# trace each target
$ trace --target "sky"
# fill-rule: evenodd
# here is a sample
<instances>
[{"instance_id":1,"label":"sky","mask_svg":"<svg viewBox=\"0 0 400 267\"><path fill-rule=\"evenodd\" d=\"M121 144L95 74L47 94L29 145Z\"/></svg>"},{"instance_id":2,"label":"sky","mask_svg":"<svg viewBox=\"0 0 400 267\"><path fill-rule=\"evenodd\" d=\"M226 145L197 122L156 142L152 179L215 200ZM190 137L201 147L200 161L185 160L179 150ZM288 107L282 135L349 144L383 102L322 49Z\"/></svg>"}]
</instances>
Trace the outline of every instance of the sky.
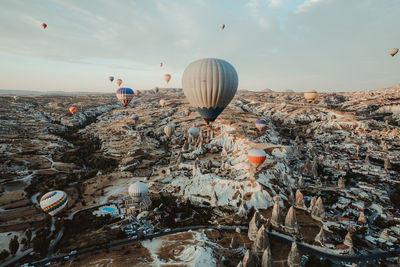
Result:
<instances>
[{"instance_id":1,"label":"sky","mask_svg":"<svg viewBox=\"0 0 400 267\"><path fill-rule=\"evenodd\" d=\"M291 89L299 92L309 89L325 92L367 90L392 86L400 82L400 54L392 58L388 53L389 49L400 46L400 0L190 0L1 0L0 8L0 89L20 90L114 92L117 87L107 79L110 75L123 80L123 86L135 89L149 89L156 87L181 87L181 78L184 70L192 61L202 58L221 58L231 63L237 71L239 79L239 89L258 90L269 88L276 91ZM167 86L162 76L167 72L173 77ZM44 22L49 26L44 30L40 24ZM219 29L221 24L227 25L224 30ZM161 69L160 62L165 63Z\"/></svg>"}]
</instances>

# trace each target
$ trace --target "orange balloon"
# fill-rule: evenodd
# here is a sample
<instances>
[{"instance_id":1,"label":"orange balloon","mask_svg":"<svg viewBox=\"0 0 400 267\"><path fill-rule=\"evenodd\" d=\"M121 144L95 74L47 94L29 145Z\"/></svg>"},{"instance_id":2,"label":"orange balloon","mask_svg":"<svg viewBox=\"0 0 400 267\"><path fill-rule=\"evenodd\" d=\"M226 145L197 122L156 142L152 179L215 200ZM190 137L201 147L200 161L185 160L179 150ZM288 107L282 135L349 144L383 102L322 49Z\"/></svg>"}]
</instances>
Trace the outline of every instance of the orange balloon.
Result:
<instances>
[{"instance_id":1,"label":"orange balloon","mask_svg":"<svg viewBox=\"0 0 400 267\"><path fill-rule=\"evenodd\" d=\"M45 30L47 28L47 24L43 23L41 25Z\"/></svg>"},{"instance_id":2,"label":"orange balloon","mask_svg":"<svg viewBox=\"0 0 400 267\"><path fill-rule=\"evenodd\" d=\"M77 112L77 108L75 107L70 107L69 110L72 114L73 115Z\"/></svg>"},{"instance_id":3,"label":"orange balloon","mask_svg":"<svg viewBox=\"0 0 400 267\"><path fill-rule=\"evenodd\" d=\"M163 67L163 63L161 61L160 63L160 67Z\"/></svg>"},{"instance_id":4,"label":"orange balloon","mask_svg":"<svg viewBox=\"0 0 400 267\"><path fill-rule=\"evenodd\" d=\"M169 74L165 74L164 77L165 80L167 84L168 84L171 78L171 75Z\"/></svg>"},{"instance_id":5,"label":"orange balloon","mask_svg":"<svg viewBox=\"0 0 400 267\"><path fill-rule=\"evenodd\" d=\"M267 156L264 150L260 149L251 149L248 153L248 158L251 163L255 164L256 168L266 160L266 156Z\"/></svg>"},{"instance_id":6,"label":"orange balloon","mask_svg":"<svg viewBox=\"0 0 400 267\"><path fill-rule=\"evenodd\" d=\"M116 82L118 85L119 87L122 83L122 79L117 79Z\"/></svg>"}]
</instances>

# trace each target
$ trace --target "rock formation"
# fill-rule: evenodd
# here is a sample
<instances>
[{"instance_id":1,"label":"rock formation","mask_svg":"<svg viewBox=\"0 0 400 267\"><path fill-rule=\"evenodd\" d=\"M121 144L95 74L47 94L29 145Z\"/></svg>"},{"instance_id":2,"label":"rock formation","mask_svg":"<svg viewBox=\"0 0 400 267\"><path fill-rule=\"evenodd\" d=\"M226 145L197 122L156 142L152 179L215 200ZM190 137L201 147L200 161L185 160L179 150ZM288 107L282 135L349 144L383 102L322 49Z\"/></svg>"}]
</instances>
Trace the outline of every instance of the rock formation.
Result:
<instances>
[{"instance_id":1,"label":"rock formation","mask_svg":"<svg viewBox=\"0 0 400 267\"><path fill-rule=\"evenodd\" d=\"M261 267L272 267L273 265L273 261L270 248L268 247L269 248L265 249L264 254L263 252L261 263Z\"/></svg>"},{"instance_id":2,"label":"rock formation","mask_svg":"<svg viewBox=\"0 0 400 267\"><path fill-rule=\"evenodd\" d=\"M238 267L243 267L244 266L242 262L243 261L240 261L237 266Z\"/></svg>"},{"instance_id":3,"label":"rock formation","mask_svg":"<svg viewBox=\"0 0 400 267\"><path fill-rule=\"evenodd\" d=\"M254 214L249 224L248 236L250 240L255 241L257 237L258 230L258 226L257 213L254 213Z\"/></svg>"},{"instance_id":4,"label":"rock formation","mask_svg":"<svg viewBox=\"0 0 400 267\"><path fill-rule=\"evenodd\" d=\"M292 245L291 249L289 253L287 263L289 267L300 267L301 265L301 256L297 248L297 246L296 242L293 242Z\"/></svg>"},{"instance_id":5,"label":"rock formation","mask_svg":"<svg viewBox=\"0 0 400 267\"><path fill-rule=\"evenodd\" d=\"M363 223L361 224L366 224L367 222L367 220L365 216L364 212L361 212L357 221L358 222Z\"/></svg>"},{"instance_id":6,"label":"rock formation","mask_svg":"<svg viewBox=\"0 0 400 267\"><path fill-rule=\"evenodd\" d=\"M390 168L391 170L391 164L389 158L386 158L384 162L384 167L387 172Z\"/></svg>"},{"instance_id":7,"label":"rock formation","mask_svg":"<svg viewBox=\"0 0 400 267\"><path fill-rule=\"evenodd\" d=\"M313 206L311 214L314 217L321 218L319 219L324 219L325 215L324 205L323 204L322 199L323 198L319 197Z\"/></svg>"},{"instance_id":8,"label":"rock formation","mask_svg":"<svg viewBox=\"0 0 400 267\"><path fill-rule=\"evenodd\" d=\"M380 237L380 238L388 242L390 242L389 234L388 233L388 229L386 228L381 232Z\"/></svg>"},{"instance_id":9,"label":"rock formation","mask_svg":"<svg viewBox=\"0 0 400 267\"><path fill-rule=\"evenodd\" d=\"M314 197L313 196L310 202L310 210L312 211L313 208L316 202L316 198Z\"/></svg>"},{"instance_id":10,"label":"rock formation","mask_svg":"<svg viewBox=\"0 0 400 267\"><path fill-rule=\"evenodd\" d=\"M235 249L239 247L239 244L235 236L233 236L231 241L230 246L231 249Z\"/></svg>"},{"instance_id":11,"label":"rock formation","mask_svg":"<svg viewBox=\"0 0 400 267\"><path fill-rule=\"evenodd\" d=\"M326 240L325 233L323 229L323 227L321 227L320 230L320 232L316 235L315 240L315 242L323 243L324 240Z\"/></svg>"},{"instance_id":12,"label":"rock formation","mask_svg":"<svg viewBox=\"0 0 400 267\"><path fill-rule=\"evenodd\" d=\"M296 206L300 208L304 208L305 206L304 197L300 190L298 188L296 191Z\"/></svg>"},{"instance_id":13,"label":"rock formation","mask_svg":"<svg viewBox=\"0 0 400 267\"><path fill-rule=\"evenodd\" d=\"M280 197L278 195L275 200L275 201L272 212L271 219L271 223L276 226L282 224L282 217L281 210L279 205L279 201Z\"/></svg>"},{"instance_id":14,"label":"rock formation","mask_svg":"<svg viewBox=\"0 0 400 267\"><path fill-rule=\"evenodd\" d=\"M342 178L343 177L339 177L338 182L338 188L341 189L345 189L345 184Z\"/></svg>"},{"instance_id":15,"label":"rock formation","mask_svg":"<svg viewBox=\"0 0 400 267\"><path fill-rule=\"evenodd\" d=\"M265 249L269 248L269 240L268 235L263 225L262 225L258 231L257 234L255 242L253 244L253 249L254 253L259 253L259 254L263 253Z\"/></svg>"},{"instance_id":16,"label":"rock formation","mask_svg":"<svg viewBox=\"0 0 400 267\"><path fill-rule=\"evenodd\" d=\"M344 244L350 247L351 248L353 247L353 243L350 232L348 232L345 237Z\"/></svg>"},{"instance_id":17,"label":"rock formation","mask_svg":"<svg viewBox=\"0 0 400 267\"><path fill-rule=\"evenodd\" d=\"M296 217L296 213L294 208L292 205L289 209L285 219L285 227L286 227L295 232L298 232L298 226Z\"/></svg>"},{"instance_id":18,"label":"rock formation","mask_svg":"<svg viewBox=\"0 0 400 267\"><path fill-rule=\"evenodd\" d=\"M243 267L252 267L256 266L256 262L253 254L251 250L247 250L247 251L243 259Z\"/></svg>"}]
</instances>

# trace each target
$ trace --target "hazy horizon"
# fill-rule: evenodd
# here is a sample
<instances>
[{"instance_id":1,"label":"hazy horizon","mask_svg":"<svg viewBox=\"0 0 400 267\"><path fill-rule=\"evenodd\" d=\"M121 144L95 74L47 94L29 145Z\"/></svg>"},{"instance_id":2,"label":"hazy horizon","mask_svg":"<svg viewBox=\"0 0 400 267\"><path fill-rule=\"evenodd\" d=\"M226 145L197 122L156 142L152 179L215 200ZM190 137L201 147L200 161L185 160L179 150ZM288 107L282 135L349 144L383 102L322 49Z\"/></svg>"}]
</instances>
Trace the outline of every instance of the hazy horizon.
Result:
<instances>
[{"instance_id":1,"label":"hazy horizon","mask_svg":"<svg viewBox=\"0 0 400 267\"><path fill-rule=\"evenodd\" d=\"M8 90L57 91L72 92L76 91L113 93L117 87L107 79L111 75L124 80L123 86L139 89L150 89L156 86L167 87L162 76L166 73L173 75L168 87L180 88L182 73L188 64L199 58L214 57L225 59L235 67L238 73L240 89L259 90L269 88L275 91L290 89L300 92L311 88L322 92L371 90L399 84L400 55L392 57L387 53L391 48L400 47L400 37L396 32L399 26L400 1L392 0L375 1L371 0L356 1L342 0L287 0L213 1L209 0L175 1L160 0L139 2L126 0L108 1L72 1L52 0L36 2L4 0L0 7L1 24L8 26L0 29L2 40L0 44L0 88ZM47 22L48 28L44 30L40 25ZM221 23L227 24L223 31L219 27ZM163 67L158 66L160 62L164 63Z\"/></svg>"}]
</instances>

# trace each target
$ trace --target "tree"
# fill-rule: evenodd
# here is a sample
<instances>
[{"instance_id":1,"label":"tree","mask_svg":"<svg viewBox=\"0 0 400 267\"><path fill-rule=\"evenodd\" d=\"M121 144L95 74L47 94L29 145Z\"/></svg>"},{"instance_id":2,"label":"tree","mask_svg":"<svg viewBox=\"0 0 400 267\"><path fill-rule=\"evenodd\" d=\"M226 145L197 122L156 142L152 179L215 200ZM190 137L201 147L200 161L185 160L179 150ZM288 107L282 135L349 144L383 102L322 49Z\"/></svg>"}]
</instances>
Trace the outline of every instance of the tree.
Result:
<instances>
[{"instance_id":1,"label":"tree","mask_svg":"<svg viewBox=\"0 0 400 267\"><path fill-rule=\"evenodd\" d=\"M43 236L38 236L33 239L33 250L37 253L38 253L43 257L47 255L47 253L49 245L49 240L48 240Z\"/></svg>"},{"instance_id":2,"label":"tree","mask_svg":"<svg viewBox=\"0 0 400 267\"><path fill-rule=\"evenodd\" d=\"M9 243L9 249L12 255L15 255L18 250L19 246L18 238L17 236L13 236L15 237L11 239Z\"/></svg>"},{"instance_id":3,"label":"tree","mask_svg":"<svg viewBox=\"0 0 400 267\"><path fill-rule=\"evenodd\" d=\"M2 261L6 259L10 254L7 250L3 249L3 250L0 254L0 261Z\"/></svg>"}]
</instances>

